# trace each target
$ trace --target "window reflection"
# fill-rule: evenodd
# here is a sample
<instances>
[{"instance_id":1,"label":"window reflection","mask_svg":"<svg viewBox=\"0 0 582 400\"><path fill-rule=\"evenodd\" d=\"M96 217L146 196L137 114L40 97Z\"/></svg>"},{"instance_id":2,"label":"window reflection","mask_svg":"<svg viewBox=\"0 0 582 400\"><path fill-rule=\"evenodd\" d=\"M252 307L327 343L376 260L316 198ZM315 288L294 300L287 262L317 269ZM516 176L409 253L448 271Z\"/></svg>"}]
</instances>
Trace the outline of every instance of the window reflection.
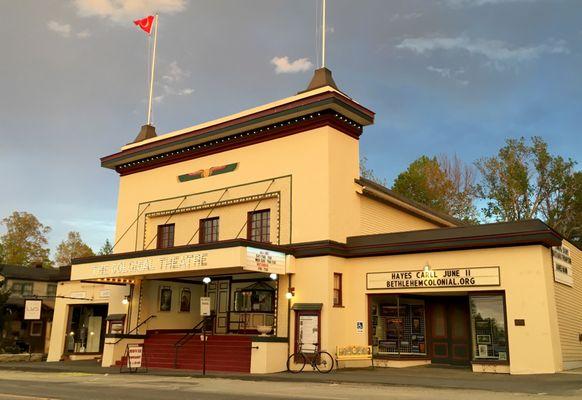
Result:
<instances>
[{"instance_id":1,"label":"window reflection","mask_svg":"<svg viewBox=\"0 0 582 400\"><path fill-rule=\"evenodd\" d=\"M507 360L507 333L505 321L504 304L504 300L502 295L495 295L493 296L473 296L470 298L471 316L471 322L473 345L473 354L475 359L480 359L499 360L503 361Z\"/></svg>"}]
</instances>

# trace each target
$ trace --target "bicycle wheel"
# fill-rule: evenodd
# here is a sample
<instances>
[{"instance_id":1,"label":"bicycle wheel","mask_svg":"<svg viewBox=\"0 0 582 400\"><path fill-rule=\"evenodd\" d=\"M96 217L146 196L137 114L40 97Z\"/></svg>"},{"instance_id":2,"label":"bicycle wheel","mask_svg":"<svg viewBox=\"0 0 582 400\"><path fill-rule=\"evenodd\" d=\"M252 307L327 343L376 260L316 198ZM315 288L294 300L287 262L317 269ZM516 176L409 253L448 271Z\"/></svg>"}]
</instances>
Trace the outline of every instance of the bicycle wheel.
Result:
<instances>
[{"instance_id":1,"label":"bicycle wheel","mask_svg":"<svg viewBox=\"0 0 582 400\"><path fill-rule=\"evenodd\" d=\"M334 364L334 360L330 353L323 351L322 351L317 354L317 361L315 365L317 370L321 373L329 373L333 368Z\"/></svg>"},{"instance_id":2,"label":"bicycle wheel","mask_svg":"<svg viewBox=\"0 0 582 400\"><path fill-rule=\"evenodd\" d=\"M287 370L292 373L298 373L302 371L303 371L307 362L306 357L301 353L296 353L289 356L289 357L287 361Z\"/></svg>"}]
</instances>

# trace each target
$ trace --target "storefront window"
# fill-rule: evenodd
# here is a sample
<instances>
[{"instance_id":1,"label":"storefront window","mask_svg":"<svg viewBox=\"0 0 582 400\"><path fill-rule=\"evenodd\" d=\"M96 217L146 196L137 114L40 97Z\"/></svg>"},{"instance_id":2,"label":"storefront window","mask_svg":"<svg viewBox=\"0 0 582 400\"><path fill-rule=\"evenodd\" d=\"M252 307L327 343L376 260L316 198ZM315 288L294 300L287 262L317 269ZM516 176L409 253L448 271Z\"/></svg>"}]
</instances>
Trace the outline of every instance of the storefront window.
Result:
<instances>
[{"instance_id":1,"label":"storefront window","mask_svg":"<svg viewBox=\"0 0 582 400\"><path fill-rule=\"evenodd\" d=\"M371 305L371 324L373 336L373 348L375 354L396 355L426 355L425 314L425 306L424 301L416 299L409 299L392 296L373 299Z\"/></svg>"},{"instance_id":2,"label":"storefront window","mask_svg":"<svg viewBox=\"0 0 582 400\"><path fill-rule=\"evenodd\" d=\"M104 335L105 320L107 315L107 305L74 305L70 307L69 320L66 343L66 352L71 353L98 353L102 351Z\"/></svg>"},{"instance_id":3,"label":"storefront window","mask_svg":"<svg viewBox=\"0 0 582 400\"><path fill-rule=\"evenodd\" d=\"M263 283L256 283L246 288L235 291L235 312L274 312L274 289L268 285Z\"/></svg>"},{"instance_id":4,"label":"storefront window","mask_svg":"<svg viewBox=\"0 0 582 400\"><path fill-rule=\"evenodd\" d=\"M502 295L494 295L490 296L471 296L470 298L473 356L475 360L496 360L503 361L507 360L508 351L504 307L504 299Z\"/></svg>"}]
</instances>

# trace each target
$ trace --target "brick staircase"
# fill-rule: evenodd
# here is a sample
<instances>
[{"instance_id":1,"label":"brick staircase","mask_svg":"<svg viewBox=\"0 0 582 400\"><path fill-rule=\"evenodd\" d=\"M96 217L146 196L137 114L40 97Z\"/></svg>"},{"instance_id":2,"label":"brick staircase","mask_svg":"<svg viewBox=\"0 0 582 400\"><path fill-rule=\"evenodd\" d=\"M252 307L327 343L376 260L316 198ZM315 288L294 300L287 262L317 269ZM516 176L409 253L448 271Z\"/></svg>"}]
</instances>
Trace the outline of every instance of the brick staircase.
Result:
<instances>
[{"instance_id":1,"label":"brick staircase","mask_svg":"<svg viewBox=\"0 0 582 400\"><path fill-rule=\"evenodd\" d=\"M206 371L250 373L251 355L251 338L247 336L227 335L212 335L207 337L206 360ZM174 368L175 349L174 344L183 337L184 333L150 333L144 342L145 357L149 368ZM203 343L200 339L200 335L195 335L188 342L178 349L177 369L202 370L203 348Z\"/></svg>"}]
</instances>

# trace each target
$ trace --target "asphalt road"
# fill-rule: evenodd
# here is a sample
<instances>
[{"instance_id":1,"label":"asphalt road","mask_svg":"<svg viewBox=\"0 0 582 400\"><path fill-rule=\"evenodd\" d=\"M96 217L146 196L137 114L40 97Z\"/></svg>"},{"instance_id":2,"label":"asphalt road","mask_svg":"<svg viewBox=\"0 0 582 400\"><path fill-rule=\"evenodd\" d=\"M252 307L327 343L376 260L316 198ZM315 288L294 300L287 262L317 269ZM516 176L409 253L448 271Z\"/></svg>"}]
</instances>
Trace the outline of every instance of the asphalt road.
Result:
<instances>
[{"instance_id":1,"label":"asphalt road","mask_svg":"<svg viewBox=\"0 0 582 400\"><path fill-rule=\"evenodd\" d=\"M37 399L114 400L118 399L129 400L172 399L170 398L204 400L227 399L247 400L254 399L331 399L335 400L348 399L392 399L415 400L425 399L446 400L489 400L493 397L497 400L510 399L514 400L539 398L556 399L582 398L582 391L564 396L547 396L543 393L532 394L518 393L497 393L481 390L446 389L388 386L364 384L331 384L296 382L245 381L240 380L213 378L170 377L147 375L119 375L72 373L48 373L13 371L0 371L0 400L6 399L25 400Z\"/></svg>"}]
</instances>

